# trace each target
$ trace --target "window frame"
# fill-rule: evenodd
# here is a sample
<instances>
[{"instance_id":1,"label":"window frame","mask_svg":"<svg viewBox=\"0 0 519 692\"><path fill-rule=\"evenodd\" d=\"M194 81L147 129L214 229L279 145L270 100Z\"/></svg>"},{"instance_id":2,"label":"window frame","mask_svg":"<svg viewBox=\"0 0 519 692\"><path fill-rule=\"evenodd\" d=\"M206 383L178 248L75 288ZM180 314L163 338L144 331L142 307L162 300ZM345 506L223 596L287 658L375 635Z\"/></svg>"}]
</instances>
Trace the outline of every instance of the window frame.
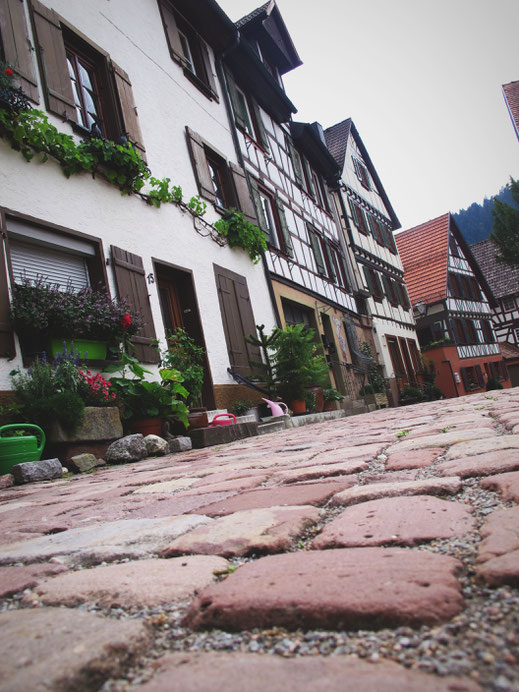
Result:
<instances>
[{"instance_id":1,"label":"window frame","mask_svg":"<svg viewBox=\"0 0 519 692\"><path fill-rule=\"evenodd\" d=\"M356 175L359 181L364 188L369 191L372 189L370 178L368 170L366 166L361 160L356 157L352 155L352 158Z\"/></svg>"}]
</instances>

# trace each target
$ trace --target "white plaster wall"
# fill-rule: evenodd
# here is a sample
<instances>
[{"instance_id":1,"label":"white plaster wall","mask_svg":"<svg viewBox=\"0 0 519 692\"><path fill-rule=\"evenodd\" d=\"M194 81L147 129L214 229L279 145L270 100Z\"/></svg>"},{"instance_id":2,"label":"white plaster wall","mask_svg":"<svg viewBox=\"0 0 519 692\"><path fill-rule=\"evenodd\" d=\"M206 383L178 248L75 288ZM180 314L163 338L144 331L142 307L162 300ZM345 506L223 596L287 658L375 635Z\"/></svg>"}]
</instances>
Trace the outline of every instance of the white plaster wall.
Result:
<instances>
[{"instance_id":1,"label":"white plaster wall","mask_svg":"<svg viewBox=\"0 0 519 692\"><path fill-rule=\"evenodd\" d=\"M8 209L102 239L107 259L112 244L142 256L146 274L153 271L152 258L192 271L214 384L232 383L226 371L229 363L213 269L214 262L246 277L256 323L264 323L270 330L275 322L263 268L252 264L245 251L220 247L210 239L201 237L194 229L192 218L173 204L154 209L136 197L123 197L116 188L101 180L83 174L66 179L52 160L43 165L34 161L28 164L0 139L0 205ZM231 160L236 161L229 123L223 102L210 101L184 76L182 70L170 57L156 1L92 0L48 0L44 4L53 8L71 24L107 52L130 76L149 166L156 177L168 176L183 188L185 200L198 192L185 137L185 125L191 127ZM157 338L164 339L164 334L156 284L149 284L150 298ZM0 389L8 388L8 371L22 364L19 356L13 361L0 360ZM209 206L205 218L209 223L220 217L215 210ZM64 131L73 132L68 125L51 116L51 121ZM108 272L112 295L116 293L110 266Z\"/></svg>"}]
</instances>

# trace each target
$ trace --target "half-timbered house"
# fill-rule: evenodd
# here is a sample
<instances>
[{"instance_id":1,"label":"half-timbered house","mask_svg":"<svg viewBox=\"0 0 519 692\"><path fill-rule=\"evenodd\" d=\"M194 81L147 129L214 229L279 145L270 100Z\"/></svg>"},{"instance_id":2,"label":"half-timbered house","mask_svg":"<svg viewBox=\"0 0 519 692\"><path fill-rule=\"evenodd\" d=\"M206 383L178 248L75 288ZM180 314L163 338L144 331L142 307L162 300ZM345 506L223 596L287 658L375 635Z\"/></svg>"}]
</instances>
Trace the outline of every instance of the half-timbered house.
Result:
<instances>
[{"instance_id":1,"label":"half-timbered house","mask_svg":"<svg viewBox=\"0 0 519 692\"><path fill-rule=\"evenodd\" d=\"M449 213L396 235L396 241L404 267L405 277L417 322L417 331L424 356L436 364L437 384L446 398L484 390L490 379L500 381L505 388L511 385L495 334L492 322L492 310L496 303L488 284L450 213Z\"/></svg>"},{"instance_id":2,"label":"half-timbered house","mask_svg":"<svg viewBox=\"0 0 519 692\"><path fill-rule=\"evenodd\" d=\"M394 231L400 228L400 224L365 146L352 119L347 119L325 130L326 142L340 169L340 181L335 195L341 211L343 229L354 257L355 284L358 288L356 298L361 313L371 316L376 354L390 387L394 403L398 402L398 392L404 385L417 383L422 369L413 316L404 280L404 273L393 235Z\"/></svg>"},{"instance_id":3,"label":"half-timbered house","mask_svg":"<svg viewBox=\"0 0 519 692\"><path fill-rule=\"evenodd\" d=\"M225 78L235 126L239 161L246 171L259 225L266 233L268 248L264 256L280 326L302 323L314 329L328 359L332 385L356 399L365 375L357 371L356 360L362 359L356 334L360 323L354 292L356 285L354 271L340 230L335 204L328 191L328 185L334 185L340 174L339 167L327 147L320 124L296 122L291 117L297 111L284 92L282 77L301 63L276 3L272 0L237 22L240 34L237 45L225 55Z\"/></svg>"}]
</instances>

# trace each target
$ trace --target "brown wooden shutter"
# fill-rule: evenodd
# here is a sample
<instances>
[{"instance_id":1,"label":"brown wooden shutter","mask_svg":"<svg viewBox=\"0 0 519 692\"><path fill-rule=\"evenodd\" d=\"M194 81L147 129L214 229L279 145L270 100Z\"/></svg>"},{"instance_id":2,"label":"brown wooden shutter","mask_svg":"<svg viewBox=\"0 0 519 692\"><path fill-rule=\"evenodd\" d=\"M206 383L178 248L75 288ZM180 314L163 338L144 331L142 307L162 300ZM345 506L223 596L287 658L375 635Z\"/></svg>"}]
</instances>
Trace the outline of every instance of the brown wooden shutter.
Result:
<instances>
[{"instance_id":1,"label":"brown wooden shutter","mask_svg":"<svg viewBox=\"0 0 519 692\"><path fill-rule=\"evenodd\" d=\"M238 205L240 209L245 215L247 221L257 225L258 223L255 207L251 198L251 195L244 170L239 165L232 163L229 164L234 184Z\"/></svg>"},{"instance_id":2,"label":"brown wooden shutter","mask_svg":"<svg viewBox=\"0 0 519 692\"><path fill-rule=\"evenodd\" d=\"M261 360L261 356L258 348L246 342L245 338L251 334L256 335L256 328L251 304L247 286L246 278L219 266L214 265L215 276L228 354L231 368L238 373L246 376L252 373L249 360Z\"/></svg>"},{"instance_id":3,"label":"brown wooden shutter","mask_svg":"<svg viewBox=\"0 0 519 692\"><path fill-rule=\"evenodd\" d=\"M248 116L241 98L240 97L235 82L231 76L227 71L226 76L226 81L234 115L236 126L243 131L248 131Z\"/></svg>"},{"instance_id":4,"label":"brown wooden shutter","mask_svg":"<svg viewBox=\"0 0 519 692\"><path fill-rule=\"evenodd\" d=\"M253 178L250 178L250 183L253 199L254 204L260 229L264 231L266 238L267 242L270 242L270 230L267 223L264 212L257 183Z\"/></svg>"},{"instance_id":5,"label":"brown wooden shutter","mask_svg":"<svg viewBox=\"0 0 519 692\"><path fill-rule=\"evenodd\" d=\"M159 0L159 6L167 40L171 58L185 67L186 62L179 35L175 16L168 2L164 0Z\"/></svg>"},{"instance_id":6,"label":"brown wooden shutter","mask_svg":"<svg viewBox=\"0 0 519 692\"><path fill-rule=\"evenodd\" d=\"M28 97L35 103L39 104L39 96L33 54L33 49L29 38L23 4L20 0L0 0L0 15L1 37L5 60L12 66L16 74L16 80Z\"/></svg>"},{"instance_id":7,"label":"brown wooden shutter","mask_svg":"<svg viewBox=\"0 0 519 692\"><path fill-rule=\"evenodd\" d=\"M10 304L6 264L5 257L5 246L4 242L5 232L3 228L0 235L0 357L11 359L15 357L15 350L14 335L10 317ZM3 224L4 219L0 218Z\"/></svg>"},{"instance_id":8,"label":"brown wooden shutter","mask_svg":"<svg viewBox=\"0 0 519 692\"><path fill-rule=\"evenodd\" d=\"M206 157L205 150L202 140L198 134L186 126L187 140L190 152L195 175L200 195L214 203L216 198L212 181L210 175Z\"/></svg>"},{"instance_id":9,"label":"brown wooden shutter","mask_svg":"<svg viewBox=\"0 0 519 692\"><path fill-rule=\"evenodd\" d=\"M299 154L295 148L291 138L286 134L286 141L289 155L292 162L296 182L300 187L304 187L304 177L302 168L301 161Z\"/></svg>"},{"instance_id":10,"label":"brown wooden shutter","mask_svg":"<svg viewBox=\"0 0 519 692\"><path fill-rule=\"evenodd\" d=\"M214 97L218 99L217 87L207 46L203 40L199 37L199 43L200 53L205 73L206 73L206 83L209 88L214 96Z\"/></svg>"},{"instance_id":11,"label":"brown wooden shutter","mask_svg":"<svg viewBox=\"0 0 519 692\"><path fill-rule=\"evenodd\" d=\"M307 229L309 236L310 241L314 256L318 273L322 275L326 275L326 269L320 246L319 238L314 229L309 225L307 225Z\"/></svg>"},{"instance_id":12,"label":"brown wooden shutter","mask_svg":"<svg viewBox=\"0 0 519 692\"><path fill-rule=\"evenodd\" d=\"M76 112L71 82L67 66L65 47L59 18L55 11L46 7L36 0L31 0L32 16L38 58L41 70L42 83L45 90L45 98L48 110L60 116L65 120L77 121Z\"/></svg>"},{"instance_id":13,"label":"brown wooden shutter","mask_svg":"<svg viewBox=\"0 0 519 692\"><path fill-rule=\"evenodd\" d=\"M156 338L143 262L142 258L129 252L111 245L112 261L119 298L126 300L132 309L136 310L140 314L143 325L138 334L131 339L136 351L136 356L142 363L157 363L159 359L157 349L151 346L152 341Z\"/></svg>"},{"instance_id":14,"label":"brown wooden shutter","mask_svg":"<svg viewBox=\"0 0 519 692\"><path fill-rule=\"evenodd\" d=\"M461 369L460 367L460 372L465 391L470 391L470 380L468 374L468 368L466 368L462 367Z\"/></svg>"},{"instance_id":15,"label":"brown wooden shutter","mask_svg":"<svg viewBox=\"0 0 519 692\"><path fill-rule=\"evenodd\" d=\"M284 207L280 200L276 197L275 202L281 229L286 254L289 258L293 258L294 254L291 237L286 218Z\"/></svg>"},{"instance_id":16,"label":"brown wooden shutter","mask_svg":"<svg viewBox=\"0 0 519 692\"><path fill-rule=\"evenodd\" d=\"M270 148L268 136L264 125L259 106L255 100L251 99L252 106L254 113L254 117L256 125L257 133L257 138L259 139L259 143L265 152L270 152Z\"/></svg>"},{"instance_id":17,"label":"brown wooden shutter","mask_svg":"<svg viewBox=\"0 0 519 692\"><path fill-rule=\"evenodd\" d=\"M146 153L143 143L137 111L133 95L131 83L128 74L115 63L111 60L111 67L114 83L120 106L123 123L124 131L128 133L129 140L135 144L142 156Z\"/></svg>"},{"instance_id":18,"label":"brown wooden shutter","mask_svg":"<svg viewBox=\"0 0 519 692\"><path fill-rule=\"evenodd\" d=\"M329 278L334 282L336 281L336 276L331 248L326 241L323 241L324 248L326 255L327 259L328 269Z\"/></svg>"},{"instance_id":19,"label":"brown wooden shutter","mask_svg":"<svg viewBox=\"0 0 519 692\"><path fill-rule=\"evenodd\" d=\"M481 388L484 387L484 381L482 369L480 365L476 363L475 367L475 371L477 379L478 386Z\"/></svg>"}]
</instances>

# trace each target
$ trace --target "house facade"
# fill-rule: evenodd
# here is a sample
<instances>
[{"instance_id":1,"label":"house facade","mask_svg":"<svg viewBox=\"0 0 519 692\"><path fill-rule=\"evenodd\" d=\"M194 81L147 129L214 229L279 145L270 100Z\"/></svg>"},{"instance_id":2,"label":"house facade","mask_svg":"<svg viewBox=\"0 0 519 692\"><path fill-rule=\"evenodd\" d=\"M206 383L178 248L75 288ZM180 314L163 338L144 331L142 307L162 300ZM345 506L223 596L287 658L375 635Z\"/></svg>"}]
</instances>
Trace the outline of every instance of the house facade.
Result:
<instances>
[{"instance_id":1,"label":"house facade","mask_svg":"<svg viewBox=\"0 0 519 692\"><path fill-rule=\"evenodd\" d=\"M183 202L152 206L146 186L141 193L124 196L101 175L78 174L66 179L56 160L28 163L1 138L0 215L2 238L0 261L0 391L10 389L9 371L26 363L31 354L12 331L9 319L10 288L25 278L41 277L64 286L71 278L76 288L104 286L112 296L124 297L141 314L144 325L135 340L138 358L153 368L158 356L151 343L156 338L165 346L166 332L180 325L207 351L204 404L210 408L224 407L245 395L228 374L229 363L246 374L249 359L258 353L244 340L258 322L271 329L276 323L268 278L261 264L253 265L244 249L230 249L213 225L224 213L224 204L242 209L252 220L255 216L247 184L237 153L220 75L222 54L237 42L237 29L213 0L204 0L195 7L187 0L151 0L129 4L121 0L92 0L88 4L67 0L1 0L1 56L14 67L16 79L30 98L30 105L43 111L52 125L78 142L94 135L121 142L129 140L144 157L154 177L170 177L172 184L182 187Z\"/></svg>"},{"instance_id":2,"label":"house facade","mask_svg":"<svg viewBox=\"0 0 519 692\"><path fill-rule=\"evenodd\" d=\"M393 234L401 226L365 146L352 119L347 119L325 130L326 142L340 169L340 179L335 195L340 211L343 229L354 258L356 303L360 313L369 316L368 330L372 326L374 348L385 378L388 382L394 403L398 403L398 392L405 385L418 383L422 369L413 315L404 280L404 272Z\"/></svg>"},{"instance_id":3,"label":"house facade","mask_svg":"<svg viewBox=\"0 0 519 692\"><path fill-rule=\"evenodd\" d=\"M424 356L435 363L437 375L436 383L446 398L485 390L489 380L496 380L508 388L511 384L493 327L492 318L495 299L485 278L450 214L442 216L398 234L396 240L404 268L406 280L417 323L417 333Z\"/></svg>"},{"instance_id":4,"label":"house facade","mask_svg":"<svg viewBox=\"0 0 519 692\"><path fill-rule=\"evenodd\" d=\"M508 265L506 267L496 261L495 256L495 247L492 240L488 239L479 243L472 245L470 249L491 289L496 301L493 307L492 316L494 330L506 362L513 387L519 385L519 268Z\"/></svg>"},{"instance_id":5,"label":"house facade","mask_svg":"<svg viewBox=\"0 0 519 692\"><path fill-rule=\"evenodd\" d=\"M341 172L328 149L319 123L302 123L292 119L296 109L285 94L282 78L289 71L298 67L301 63L276 4L271 0L236 23L240 36L236 46L225 55L225 78L235 126L238 157L246 172L259 225L266 235L268 247L264 260L271 283L272 296L280 325L305 324L315 330L317 346L323 349L329 364L330 384L348 396L356 399L365 378L364 371L356 365L360 355L357 335L362 325L354 295L355 285L354 270L341 232L336 206L327 186L335 186Z\"/></svg>"}]
</instances>

